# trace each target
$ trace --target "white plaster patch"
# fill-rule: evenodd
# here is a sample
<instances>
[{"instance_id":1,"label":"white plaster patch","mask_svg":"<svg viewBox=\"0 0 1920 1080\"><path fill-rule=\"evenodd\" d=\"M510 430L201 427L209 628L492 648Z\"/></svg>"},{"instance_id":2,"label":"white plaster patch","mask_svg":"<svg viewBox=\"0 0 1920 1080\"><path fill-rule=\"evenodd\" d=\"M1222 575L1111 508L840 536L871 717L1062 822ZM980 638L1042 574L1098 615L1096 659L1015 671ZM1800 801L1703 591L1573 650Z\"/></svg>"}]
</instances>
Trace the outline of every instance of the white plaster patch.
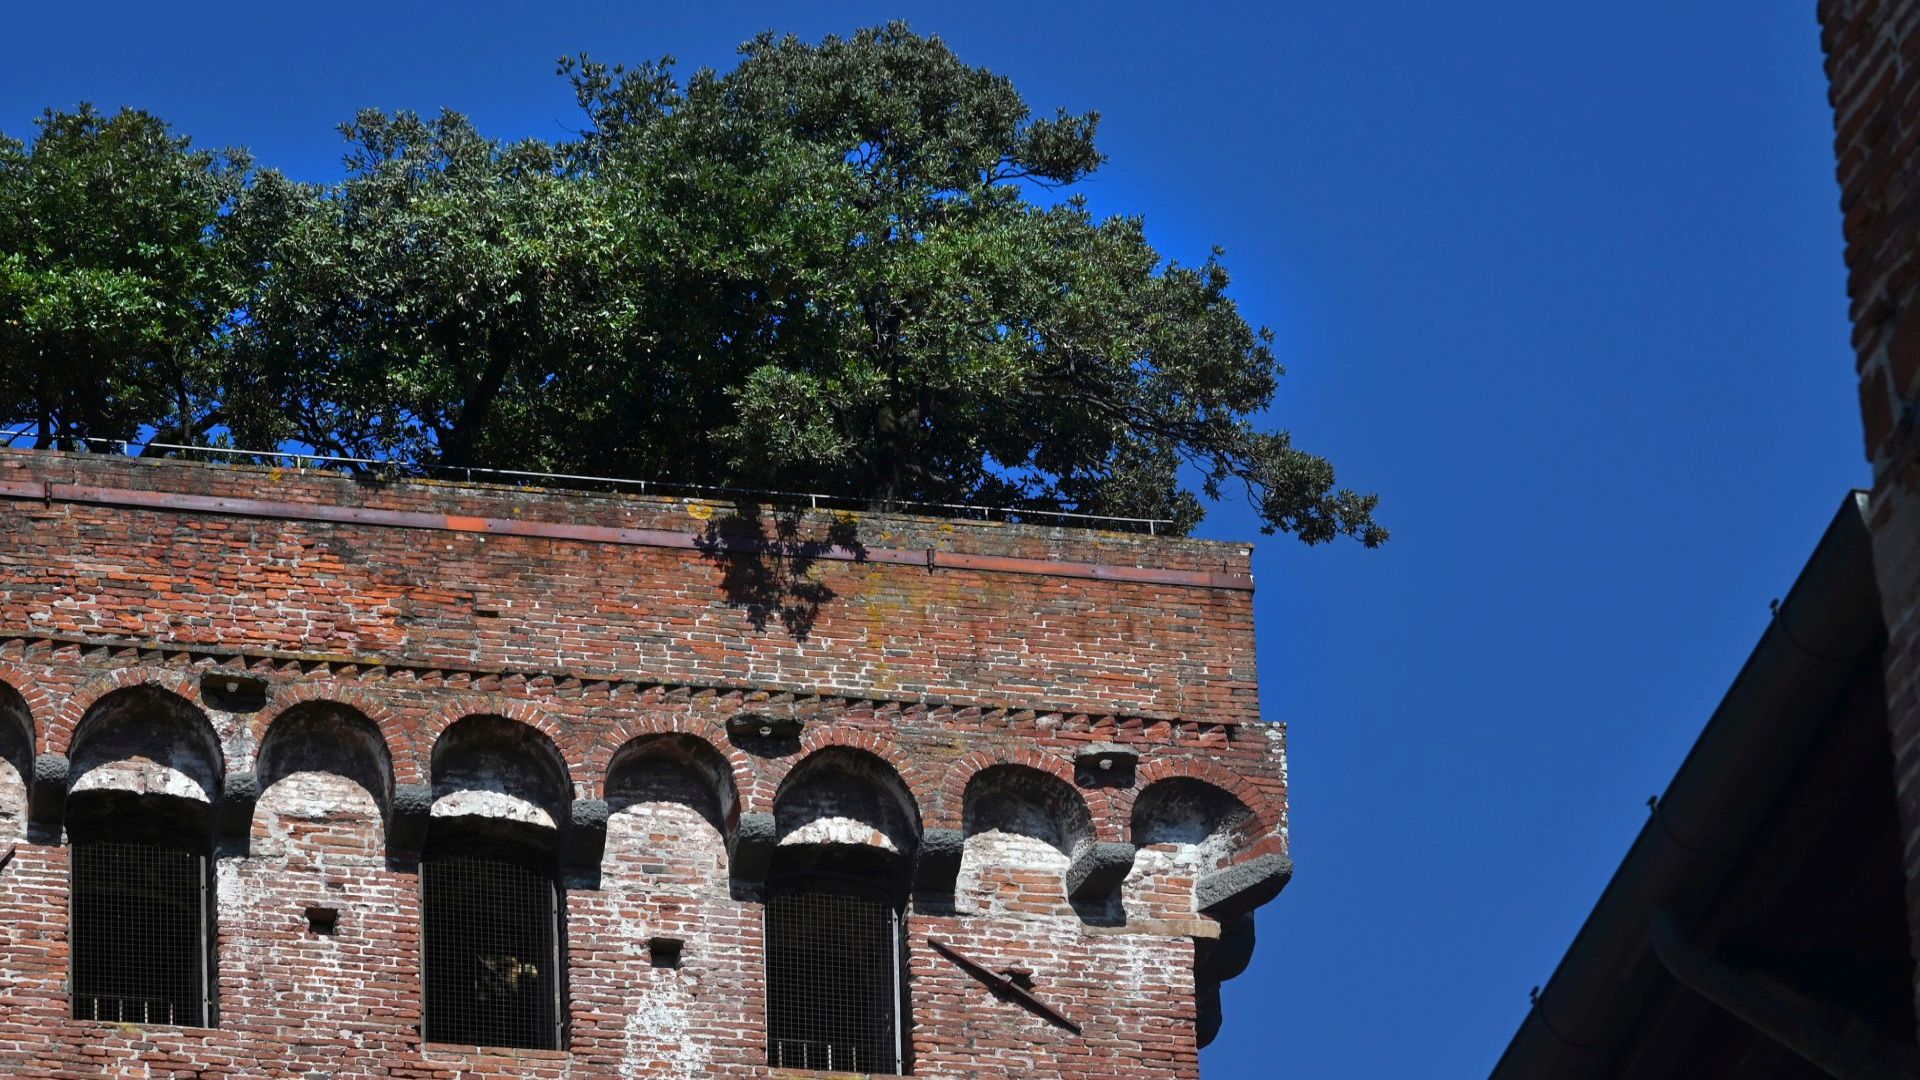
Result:
<instances>
[{"instance_id":1,"label":"white plaster patch","mask_svg":"<svg viewBox=\"0 0 1920 1080\"><path fill-rule=\"evenodd\" d=\"M26 780L12 762L0 757L0 837L14 830L13 826L24 819L27 803L28 785Z\"/></svg>"},{"instance_id":2,"label":"white plaster patch","mask_svg":"<svg viewBox=\"0 0 1920 1080\"><path fill-rule=\"evenodd\" d=\"M158 762L147 758L124 758L92 766L72 781L69 791L76 794L96 790L114 790L140 794L165 795L205 803L211 803L204 781L169 763Z\"/></svg>"},{"instance_id":3,"label":"white plaster patch","mask_svg":"<svg viewBox=\"0 0 1920 1080\"><path fill-rule=\"evenodd\" d=\"M337 818L378 819L382 816L380 806L369 792L355 781L331 772L301 771L289 774L274 781L261 795L260 806L284 817L318 820Z\"/></svg>"},{"instance_id":4,"label":"white plaster patch","mask_svg":"<svg viewBox=\"0 0 1920 1080\"><path fill-rule=\"evenodd\" d=\"M635 803L614 813L609 820L603 871L609 881L635 875L653 878L662 864L679 880L699 882L703 889L725 890L725 841L721 834L696 810L681 803L666 802Z\"/></svg>"},{"instance_id":5,"label":"white plaster patch","mask_svg":"<svg viewBox=\"0 0 1920 1080\"><path fill-rule=\"evenodd\" d=\"M778 842L780 846L811 844L837 844L874 846L896 854L900 850L893 840L881 831L861 821L843 817L821 817L805 823L780 838Z\"/></svg>"},{"instance_id":6,"label":"white plaster patch","mask_svg":"<svg viewBox=\"0 0 1920 1080\"><path fill-rule=\"evenodd\" d=\"M548 829L556 828L553 817L546 809L527 799L509 793L468 788L455 791L442 796L432 804L430 814L434 819L466 816L476 816L536 825Z\"/></svg>"},{"instance_id":7,"label":"white plaster patch","mask_svg":"<svg viewBox=\"0 0 1920 1080\"><path fill-rule=\"evenodd\" d=\"M1047 898L1066 905L1064 874L1071 860L1048 841L1016 832L992 830L967 837L955 888L955 905L964 914L1002 913L1008 902L1020 899L1033 900L1035 886L1015 879L1017 875L1040 873L1059 880L1058 895Z\"/></svg>"},{"instance_id":8,"label":"white plaster patch","mask_svg":"<svg viewBox=\"0 0 1920 1080\"><path fill-rule=\"evenodd\" d=\"M688 1016L695 1004L680 985L680 976L656 971L653 978L640 984L629 1003L631 1009L624 1024L625 1048L623 1065L630 1075L644 1068L648 1074L690 1077L707 1075L712 1056L709 1039L695 1032Z\"/></svg>"}]
</instances>

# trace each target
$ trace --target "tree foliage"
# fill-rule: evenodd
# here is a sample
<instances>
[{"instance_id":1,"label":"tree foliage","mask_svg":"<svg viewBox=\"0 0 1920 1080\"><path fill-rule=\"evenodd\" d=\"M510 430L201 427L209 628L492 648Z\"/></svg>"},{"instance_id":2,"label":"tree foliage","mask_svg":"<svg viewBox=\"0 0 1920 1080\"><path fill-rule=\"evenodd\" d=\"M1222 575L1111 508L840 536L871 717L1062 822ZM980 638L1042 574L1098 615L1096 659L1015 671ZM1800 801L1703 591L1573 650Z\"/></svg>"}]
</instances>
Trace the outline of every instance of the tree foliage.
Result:
<instances>
[{"instance_id":1,"label":"tree foliage","mask_svg":"<svg viewBox=\"0 0 1920 1080\"><path fill-rule=\"evenodd\" d=\"M84 106L73 113L44 113L31 147L0 135L0 419L29 425L39 445L65 445L84 435L120 436L146 426L181 441L200 437L220 422L219 384L236 297L213 234L243 188L247 158L234 152L196 151L152 115L128 109L109 117Z\"/></svg>"},{"instance_id":2,"label":"tree foliage","mask_svg":"<svg viewBox=\"0 0 1920 1080\"><path fill-rule=\"evenodd\" d=\"M1267 331L1250 326L1232 300L1218 250L1194 266L1163 260L1137 217L1096 218L1071 189L1102 165L1095 114L1036 117L1006 78L962 62L942 42L896 24L812 43L765 34L744 45L735 68L677 77L671 59L624 68L577 57L560 64L582 110L583 130L565 140L506 143L481 135L464 116L363 113L348 125L345 176L323 184L249 171L240 156L196 152L145 115L49 114L34 145L0 145L1 415L51 423L50 433L124 435L139 426L414 463L608 473L682 482L820 491L870 500L969 503L1198 522L1207 500L1244 490L1266 526L1315 544L1344 534L1379 544L1373 497L1337 487L1331 466L1264 423L1281 375Z\"/></svg>"}]
</instances>

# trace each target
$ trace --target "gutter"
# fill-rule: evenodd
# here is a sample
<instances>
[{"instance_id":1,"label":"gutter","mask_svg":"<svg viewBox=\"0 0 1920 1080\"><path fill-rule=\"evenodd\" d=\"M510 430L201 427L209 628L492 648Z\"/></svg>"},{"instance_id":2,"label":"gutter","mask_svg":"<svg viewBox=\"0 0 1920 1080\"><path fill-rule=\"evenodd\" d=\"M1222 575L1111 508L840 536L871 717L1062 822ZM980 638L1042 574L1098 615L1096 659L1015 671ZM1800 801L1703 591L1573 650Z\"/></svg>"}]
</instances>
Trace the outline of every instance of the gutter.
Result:
<instances>
[{"instance_id":1,"label":"gutter","mask_svg":"<svg viewBox=\"0 0 1920 1080\"><path fill-rule=\"evenodd\" d=\"M1876 1045L1878 1040L1864 1024L1849 1016L1838 1029L1816 1016L1805 1002L1774 986L1749 978L1715 959L1684 932L1672 912L1663 908L1654 914L1651 930L1652 945L1659 959L1676 980L1828 1075L1843 1080L1904 1080L1912 1075L1884 1061Z\"/></svg>"},{"instance_id":2,"label":"gutter","mask_svg":"<svg viewBox=\"0 0 1920 1080\"><path fill-rule=\"evenodd\" d=\"M1579 1080L1607 1076L1615 1054L1626 1041L1646 1001L1666 975L1651 938L1655 914L1663 908L1694 916L1707 909L1862 663L1874 661L1883 647L1884 627L1872 563L1866 492L1849 492L1799 577L1684 761L1492 1073L1492 1080Z\"/></svg>"}]
</instances>

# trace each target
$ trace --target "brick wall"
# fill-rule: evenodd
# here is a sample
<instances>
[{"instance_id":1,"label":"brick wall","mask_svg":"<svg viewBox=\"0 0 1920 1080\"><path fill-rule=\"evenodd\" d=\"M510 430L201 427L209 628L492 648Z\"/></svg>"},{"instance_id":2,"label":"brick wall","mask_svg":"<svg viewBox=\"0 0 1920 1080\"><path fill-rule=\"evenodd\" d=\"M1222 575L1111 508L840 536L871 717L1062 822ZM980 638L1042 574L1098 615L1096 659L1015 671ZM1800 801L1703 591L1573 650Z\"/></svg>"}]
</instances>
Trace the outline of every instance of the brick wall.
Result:
<instances>
[{"instance_id":1,"label":"brick wall","mask_svg":"<svg viewBox=\"0 0 1920 1080\"><path fill-rule=\"evenodd\" d=\"M19 851L0 873L0 1071L13 1075L393 1076L767 1076L760 882L768 860L810 844L853 841L899 851L914 881L907 917L913 1072L967 1077L1195 1077L1213 988L1244 965L1248 910L1286 881L1286 778L1281 730L1258 722L1246 547L1074 530L877 515L794 514L706 503L425 483L365 484L325 474L0 452L0 830ZM62 815L100 785L162 790L212 804L216 845L218 1027L208 1030L70 1020ZM565 1051L517 1051L422 1043L418 841L445 814L496 814L551 831L563 858L570 1040ZM932 937L990 966L1030 972L1036 994L1084 1026L1077 1035L998 997L926 944ZM686 942L679 967L652 964L646 942L657 935ZM315 933L303 913L316 904L340 911L334 933Z\"/></svg>"},{"instance_id":2,"label":"brick wall","mask_svg":"<svg viewBox=\"0 0 1920 1080\"><path fill-rule=\"evenodd\" d=\"M1920 0L1821 0L1818 6L1836 129L1836 147L1866 455L1874 468L1872 518L1875 563L1890 639L1887 654L1887 693L1905 842L1910 930L1920 932L1920 410L1920 315L1913 303L1920 276L1920 101Z\"/></svg>"}]
</instances>

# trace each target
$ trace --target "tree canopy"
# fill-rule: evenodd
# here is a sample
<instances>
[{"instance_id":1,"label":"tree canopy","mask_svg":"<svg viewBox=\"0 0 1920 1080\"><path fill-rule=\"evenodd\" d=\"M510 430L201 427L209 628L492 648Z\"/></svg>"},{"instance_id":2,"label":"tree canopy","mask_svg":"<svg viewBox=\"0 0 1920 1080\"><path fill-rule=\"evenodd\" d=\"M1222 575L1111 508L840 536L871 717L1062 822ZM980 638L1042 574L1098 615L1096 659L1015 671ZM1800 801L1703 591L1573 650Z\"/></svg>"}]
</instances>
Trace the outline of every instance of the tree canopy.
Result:
<instances>
[{"instance_id":1,"label":"tree canopy","mask_svg":"<svg viewBox=\"0 0 1920 1080\"><path fill-rule=\"evenodd\" d=\"M812 43L766 33L742 46L736 67L678 78L671 58L624 68L577 56L559 62L582 111L582 130L564 139L505 142L482 135L464 115L363 112L341 128L348 148L341 178L313 183L254 168L243 153L199 151L147 113L47 112L32 143L0 139L0 416L46 446L149 432L247 447L287 446L404 463L625 475L662 481L822 492L880 504L914 500L1171 520L1179 532L1201 520L1206 500L1245 492L1265 526L1316 544L1345 534L1373 547L1387 536L1373 519L1376 497L1337 487L1332 466L1265 422L1281 375L1268 330L1251 327L1231 299L1219 250L1191 266L1162 258L1136 215L1098 219L1072 189L1102 165L1095 113L1035 116L1007 78L963 62L942 42L895 24Z\"/></svg>"}]
</instances>

